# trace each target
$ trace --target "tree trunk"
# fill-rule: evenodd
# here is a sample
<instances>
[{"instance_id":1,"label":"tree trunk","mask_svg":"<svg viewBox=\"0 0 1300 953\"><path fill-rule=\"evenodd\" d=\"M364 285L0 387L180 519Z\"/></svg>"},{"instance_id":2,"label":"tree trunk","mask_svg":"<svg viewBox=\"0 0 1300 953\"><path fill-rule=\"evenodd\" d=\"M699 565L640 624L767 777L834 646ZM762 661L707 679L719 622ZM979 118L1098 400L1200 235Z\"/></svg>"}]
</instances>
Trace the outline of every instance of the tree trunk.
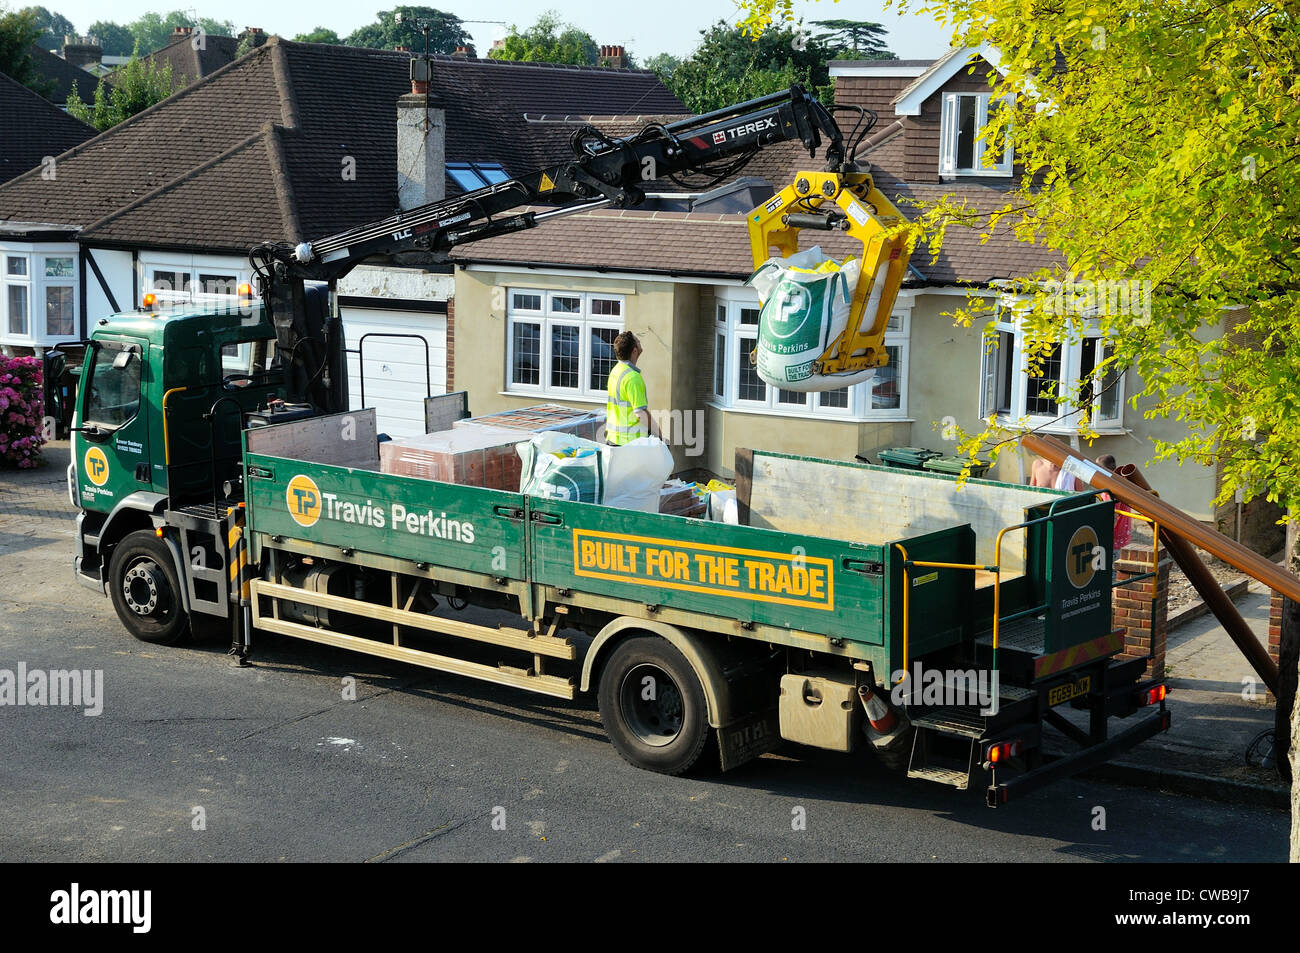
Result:
<instances>
[{"instance_id":1,"label":"tree trunk","mask_svg":"<svg viewBox=\"0 0 1300 953\"><path fill-rule=\"evenodd\" d=\"M1279 650L1279 673L1275 730L1275 756L1280 774L1291 786L1291 814L1290 861L1300 863L1300 772L1294 769L1300 765L1300 705L1296 704L1297 683L1300 679L1300 604L1284 599ZM1300 510L1291 510L1287 531L1286 564L1290 572L1300 575Z\"/></svg>"}]
</instances>

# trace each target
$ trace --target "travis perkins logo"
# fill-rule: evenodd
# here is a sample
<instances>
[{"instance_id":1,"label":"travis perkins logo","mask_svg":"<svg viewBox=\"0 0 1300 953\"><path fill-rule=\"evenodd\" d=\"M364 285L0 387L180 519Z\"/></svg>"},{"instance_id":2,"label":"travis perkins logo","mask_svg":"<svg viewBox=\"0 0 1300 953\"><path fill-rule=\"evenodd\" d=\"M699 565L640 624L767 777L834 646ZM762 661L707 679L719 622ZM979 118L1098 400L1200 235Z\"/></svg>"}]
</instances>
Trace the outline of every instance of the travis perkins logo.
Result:
<instances>
[{"instance_id":1,"label":"travis perkins logo","mask_svg":"<svg viewBox=\"0 0 1300 953\"><path fill-rule=\"evenodd\" d=\"M472 544L476 538L473 522L448 517L446 511L436 514L430 509L422 513L408 510L402 503L392 503L388 509L368 499L363 503L342 499L336 494L321 491L312 478L298 473L286 485L286 504L290 517L303 528L310 528L322 518L351 525L368 526L376 529L403 528L409 533L442 540Z\"/></svg>"},{"instance_id":2,"label":"travis perkins logo","mask_svg":"<svg viewBox=\"0 0 1300 953\"><path fill-rule=\"evenodd\" d=\"M1067 549L1066 563L1067 575L1071 584L1077 589L1086 588L1092 581L1096 572L1106 570L1105 550L1100 546L1097 532L1087 524L1078 527L1072 536Z\"/></svg>"}]
</instances>

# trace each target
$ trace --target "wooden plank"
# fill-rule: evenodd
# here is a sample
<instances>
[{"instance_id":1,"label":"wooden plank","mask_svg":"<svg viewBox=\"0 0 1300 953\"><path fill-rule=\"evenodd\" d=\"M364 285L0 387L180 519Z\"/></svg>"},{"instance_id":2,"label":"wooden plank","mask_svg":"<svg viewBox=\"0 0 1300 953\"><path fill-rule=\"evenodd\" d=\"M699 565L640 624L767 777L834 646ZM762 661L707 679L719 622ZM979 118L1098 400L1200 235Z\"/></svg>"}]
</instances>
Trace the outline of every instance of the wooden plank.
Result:
<instances>
[{"instance_id":1,"label":"wooden plank","mask_svg":"<svg viewBox=\"0 0 1300 953\"><path fill-rule=\"evenodd\" d=\"M468 400L468 391L458 391L450 393L428 397L424 399L425 433L434 433L450 429L455 421L469 417Z\"/></svg>"},{"instance_id":2,"label":"wooden plank","mask_svg":"<svg viewBox=\"0 0 1300 953\"><path fill-rule=\"evenodd\" d=\"M379 462L376 413L372 408L253 429L246 431L247 453L279 457L293 460L377 470Z\"/></svg>"},{"instance_id":3,"label":"wooden plank","mask_svg":"<svg viewBox=\"0 0 1300 953\"><path fill-rule=\"evenodd\" d=\"M750 499L752 491L753 464L754 454L753 449L737 447L736 451L735 464L735 481L738 521L740 525L750 525Z\"/></svg>"},{"instance_id":4,"label":"wooden plank","mask_svg":"<svg viewBox=\"0 0 1300 953\"><path fill-rule=\"evenodd\" d=\"M854 464L847 464L759 452L754 454L751 497L749 503L750 525L804 535L830 536L877 546L968 523L976 534L976 561L993 564L995 539L1002 528L1023 522L1025 509L1063 495L1057 491L972 480L959 490L955 479L940 475ZM1024 533L1015 532L1005 537L1002 555L1004 580L1024 570Z\"/></svg>"},{"instance_id":5,"label":"wooden plank","mask_svg":"<svg viewBox=\"0 0 1300 953\"><path fill-rule=\"evenodd\" d=\"M252 584L253 597L267 596L368 617L425 630L566 660L575 660L577 648L566 639L528 634L520 630L498 629L418 613L330 594L311 592L291 586L254 580Z\"/></svg>"}]
</instances>

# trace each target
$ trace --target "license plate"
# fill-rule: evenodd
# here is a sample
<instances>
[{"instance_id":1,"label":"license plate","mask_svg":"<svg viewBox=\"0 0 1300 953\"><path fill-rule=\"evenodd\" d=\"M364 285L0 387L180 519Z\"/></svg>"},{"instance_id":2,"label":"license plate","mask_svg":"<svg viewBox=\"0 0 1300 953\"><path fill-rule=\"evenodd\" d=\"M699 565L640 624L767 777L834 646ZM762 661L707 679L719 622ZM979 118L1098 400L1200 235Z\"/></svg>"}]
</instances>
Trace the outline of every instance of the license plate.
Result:
<instances>
[{"instance_id":1,"label":"license plate","mask_svg":"<svg viewBox=\"0 0 1300 953\"><path fill-rule=\"evenodd\" d=\"M1090 688L1091 676L1084 676L1076 681L1055 686L1048 690L1048 702L1050 708L1077 697L1088 693Z\"/></svg>"}]
</instances>

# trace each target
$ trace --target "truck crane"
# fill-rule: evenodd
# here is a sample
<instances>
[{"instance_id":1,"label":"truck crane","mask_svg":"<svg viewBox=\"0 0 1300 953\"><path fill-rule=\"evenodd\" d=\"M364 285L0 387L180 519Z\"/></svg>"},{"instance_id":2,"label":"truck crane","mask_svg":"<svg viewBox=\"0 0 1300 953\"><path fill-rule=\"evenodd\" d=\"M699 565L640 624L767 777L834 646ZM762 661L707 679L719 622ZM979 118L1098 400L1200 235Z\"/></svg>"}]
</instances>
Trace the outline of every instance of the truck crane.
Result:
<instances>
[{"instance_id":1,"label":"truck crane","mask_svg":"<svg viewBox=\"0 0 1300 953\"><path fill-rule=\"evenodd\" d=\"M829 111L798 88L682 122L651 125L624 140L581 129L570 161L307 244L264 243L252 249L261 298L118 314L98 320L82 366L67 487L76 515L75 578L109 597L124 628L141 641L172 645L211 625L231 631L232 653L246 663L256 630L564 699L593 692L613 748L639 768L679 775L695 766L712 740L722 769L732 769L786 741L845 753L864 748L910 776L964 789L982 767L992 807L1130 748L1170 724L1163 683L1144 678L1145 658L1123 658L1124 642L1111 620L1113 501L1098 491L1069 493L973 480L961 491L955 478L754 450L738 451L740 520L730 524L388 472L382 465L375 410L349 408L341 324L329 287L363 260L415 251L443 258L455 247L602 205L635 205L652 179L697 171L716 179L732 174L758 149L787 140L825 149L826 169L805 172L748 217L754 262L795 250L799 229L838 229L863 242L863 269L850 321L819 361L825 371L881 365L880 340L907 261L900 216L853 159L861 135L847 144ZM1078 750L1063 756L1044 749L1042 726L1055 725Z\"/></svg>"},{"instance_id":2,"label":"truck crane","mask_svg":"<svg viewBox=\"0 0 1300 953\"><path fill-rule=\"evenodd\" d=\"M858 113L848 143L831 111L799 86L671 124L651 123L631 137L614 139L587 125L571 136L572 158L500 183L431 203L309 243L266 242L249 252L263 302L275 326L278 352L285 355L292 398L328 411L345 409L344 378L335 347L331 358L330 341L342 339L336 306L327 317L306 293L307 282L335 283L363 261L418 251L435 261L445 261L457 246L543 225L558 218L603 207L632 208L644 202L648 182L700 173L715 184L738 173L757 151L777 143L800 141L813 157L824 142L824 168L799 172L787 187L747 217L755 268L772 254L787 257L797 250L800 230L842 231L863 244L861 276L851 302L848 323L814 364L815 374L842 374L885 365L888 355L881 341L908 263L902 216L855 160L855 151L875 123L876 115L860 107L833 107Z\"/></svg>"}]
</instances>

